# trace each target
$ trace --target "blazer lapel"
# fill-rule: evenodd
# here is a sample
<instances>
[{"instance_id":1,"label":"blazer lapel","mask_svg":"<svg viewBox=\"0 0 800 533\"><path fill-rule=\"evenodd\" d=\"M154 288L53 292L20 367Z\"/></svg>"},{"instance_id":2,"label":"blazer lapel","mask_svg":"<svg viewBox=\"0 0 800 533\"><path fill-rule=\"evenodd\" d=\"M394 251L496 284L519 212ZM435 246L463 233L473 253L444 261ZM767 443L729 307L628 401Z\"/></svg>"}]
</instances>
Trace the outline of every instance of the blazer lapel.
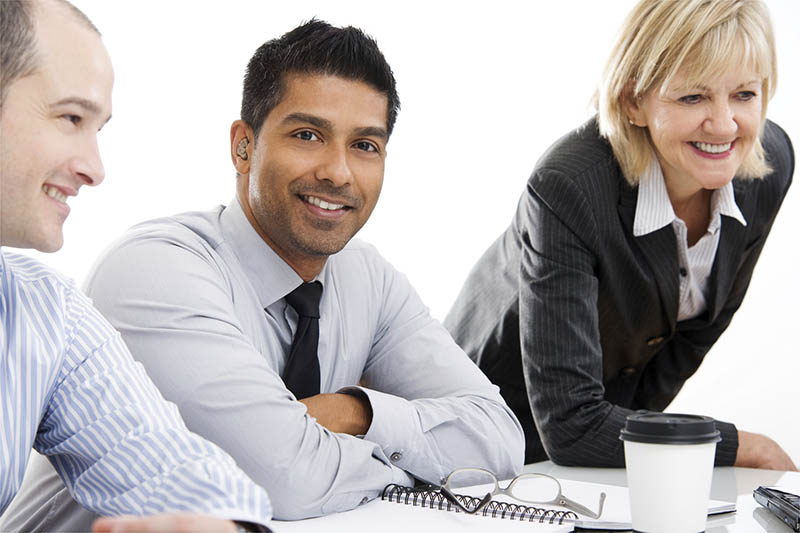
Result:
<instances>
[{"instance_id":1,"label":"blazer lapel","mask_svg":"<svg viewBox=\"0 0 800 533\"><path fill-rule=\"evenodd\" d=\"M727 216L721 216L720 238L709 281L708 315L709 321L715 320L718 315L728 296L731 284L736 276L746 239L747 229L736 220ZM746 221L751 221L753 216L752 196L745 195L739 181L735 179L734 184L735 200Z\"/></svg>"},{"instance_id":2,"label":"blazer lapel","mask_svg":"<svg viewBox=\"0 0 800 533\"><path fill-rule=\"evenodd\" d=\"M670 334L675 331L679 301L677 246L675 235L671 225L645 235L633 238L633 226L638 192L638 188L631 187L623 179L620 188L620 202L618 208L621 220L626 230L638 247L650 268L661 298L662 310L667 318L670 325Z\"/></svg>"}]
</instances>

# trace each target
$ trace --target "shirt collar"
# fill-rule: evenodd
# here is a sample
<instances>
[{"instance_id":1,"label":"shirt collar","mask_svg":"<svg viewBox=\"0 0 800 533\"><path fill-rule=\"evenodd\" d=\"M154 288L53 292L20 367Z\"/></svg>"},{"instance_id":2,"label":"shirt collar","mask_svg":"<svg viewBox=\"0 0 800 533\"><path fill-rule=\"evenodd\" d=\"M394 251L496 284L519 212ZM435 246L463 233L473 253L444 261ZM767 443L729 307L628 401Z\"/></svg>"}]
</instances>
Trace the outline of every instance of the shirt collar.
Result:
<instances>
[{"instance_id":1,"label":"shirt collar","mask_svg":"<svg viewBox=\"0 0 800 533\"><path fill-rule=\"evenodd\" d=\"M220 215L220 224L224 238L236 256L257 295L262 306L266 307L285 297L289 293L303 283L303 279L268 245L255 230L246 216L239 202L238 197L234 198ZM327 267L327 262L316 279L323 281Z\"/></svg>"},{"instance_id":2,"label":"shirt collar","mask_svg":"<svg viewBox=\"0 0 800 533\"><path fill-rule=\"evenodd\" d=\"M736 202L732 182L728 182L726 185L719 189L715 190L712 196L712 217L716 217L715 211L718 210L720 215L724 215L733 218L738 221L741 225L746 227L747 223Z\"/></svg>"},{"instance_id":3,"label":"shirt collar","mask_svg":"<svg viewBox=\"0 0 800 533\"><path fill-rule=\"evenodd\" d=\"M676 217L669 198L663 174L657 159L653 158L649 166L640 177L633 231L634 237L642 236L660 229L672 223ZM728 182L726 185L714 191L711 198L711 218L708 230L714 231L720 224L720 215L730 216L746 227L746 222L735 200L732 182Z\"/></svg>"}]
</instances>

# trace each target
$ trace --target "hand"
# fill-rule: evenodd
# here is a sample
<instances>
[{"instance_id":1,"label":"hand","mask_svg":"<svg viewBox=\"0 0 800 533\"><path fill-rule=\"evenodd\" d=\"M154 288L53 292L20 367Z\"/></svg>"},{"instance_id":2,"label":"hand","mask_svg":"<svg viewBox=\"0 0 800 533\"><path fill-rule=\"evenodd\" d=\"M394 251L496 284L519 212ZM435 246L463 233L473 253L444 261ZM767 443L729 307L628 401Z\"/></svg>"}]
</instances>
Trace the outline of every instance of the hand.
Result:
<instances>
[{"instance_id":1,"label":"hand","mask_svg":"<svg viewBox=\"0 0 800 533\"><path fill-rule=\"evenodd\" d=\"M236 527L232 521L195 514L184 513L180 514L163 514L140 517L131 516L105 517L97 519L93 524L92 533L126 533L130 532L155 533L201 533L205 532L226 533L236 533Z\"/></svg>"},{"instance_id":2,"label":"hand","mask_svg":"<svg viewBox=\"0 0 800 533\"><path fill-rule=\"evenodd\" d=\"M734 466L766 469L788 471L797 471L797 468L788 455L775 441L763 435L742 431L738 431L739 444L735 461Z\"/></svg>"},{"instance_id":3,"label":"hand","mask_svg":"<svg viewBox=\"0 0 800 533\"><path fill-rule=\"evenodd\" d=\"M372 409L367 397L338 393L319 394L299 401L307 406L309 415L315 418L319 424L333 432L354 435L362 435L368 432L372 419Z\"/></svg>"}]
</instances>

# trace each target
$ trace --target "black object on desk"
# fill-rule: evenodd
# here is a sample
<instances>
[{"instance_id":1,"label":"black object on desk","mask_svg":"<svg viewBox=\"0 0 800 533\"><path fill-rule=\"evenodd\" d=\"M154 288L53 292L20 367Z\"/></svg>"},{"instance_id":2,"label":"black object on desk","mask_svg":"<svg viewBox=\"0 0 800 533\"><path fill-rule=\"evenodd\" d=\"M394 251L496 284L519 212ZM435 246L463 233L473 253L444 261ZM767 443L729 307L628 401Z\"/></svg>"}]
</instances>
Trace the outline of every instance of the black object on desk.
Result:
<instances>
[{"instance_id":1,"label":"black object on desk","mask_svg":"<svg viewBox=\"0 0 800 533\"><path fill-rule=\"evenodd\" d=\"M791 527L796 532L800 532L800 496L776 489L760 486L752 492L755 500Z\"/></svg>"}]
</instances>

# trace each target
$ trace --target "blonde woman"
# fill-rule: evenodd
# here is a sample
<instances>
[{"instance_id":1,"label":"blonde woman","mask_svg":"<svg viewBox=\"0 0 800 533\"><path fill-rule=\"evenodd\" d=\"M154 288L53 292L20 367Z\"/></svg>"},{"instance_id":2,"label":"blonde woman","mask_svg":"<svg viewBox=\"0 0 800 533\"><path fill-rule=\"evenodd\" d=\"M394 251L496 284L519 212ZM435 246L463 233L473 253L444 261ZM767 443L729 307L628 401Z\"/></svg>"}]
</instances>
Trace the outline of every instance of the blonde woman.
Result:
<instances>
[{"instance_id":1,"label":"blonde woman","mask_svg":"<svg viewBox=\"0 0 800 533\"><path fill-rule=\"evenodd\" d=\"M459 343L500 389L526 431L526 463L549 458L563 465L624 466L619 432L627 415L636 409L664 410L699 365L740 306L762 248L792 179L794 152L785 131L765 118L776 80L775 44L767 9L759 0L643 0L630 12L611 55L597 95L597 116L555 143L540 160L522 196L513 223L475 266L445 323ZM717 448L716 464L796 470L789 456L770 438L738 430L732 423L717 422L723 437Z\"/></svg>"}]
</instances>

